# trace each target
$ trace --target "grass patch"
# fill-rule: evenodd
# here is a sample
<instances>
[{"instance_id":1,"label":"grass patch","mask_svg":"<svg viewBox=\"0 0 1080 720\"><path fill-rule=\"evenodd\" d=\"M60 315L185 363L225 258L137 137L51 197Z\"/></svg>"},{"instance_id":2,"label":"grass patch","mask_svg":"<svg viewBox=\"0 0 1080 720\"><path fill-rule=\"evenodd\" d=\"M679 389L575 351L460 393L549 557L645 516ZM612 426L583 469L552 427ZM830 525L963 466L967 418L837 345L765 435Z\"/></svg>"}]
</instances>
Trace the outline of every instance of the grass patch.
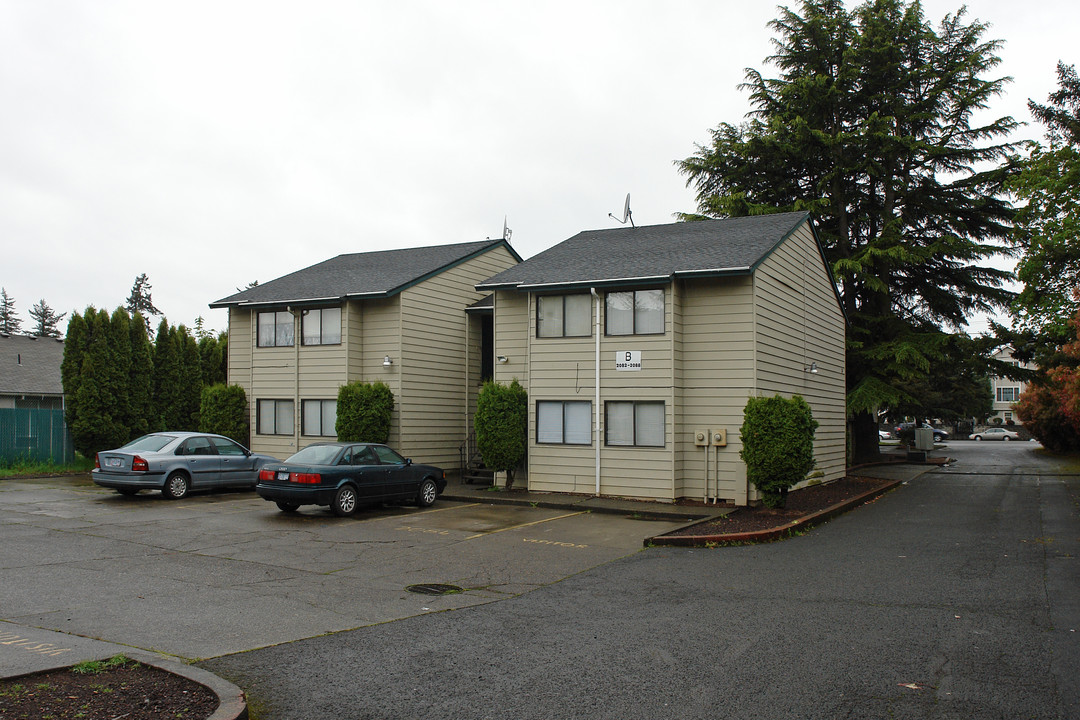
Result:
<instances>
[{"instance_id":1,"label":"grass patch","mask_svg":"<svg viewBox=\"0 0 1080 720\"><path fill-rule=\"evenodd\" d=\"M88 459L77 455L75 462L68 464L57 464L50 461L39 461L26 458L6 459L0 459L0 478L16 476L57 474L62 473L86 473L93 469L94 462L93 458Z\"/></svg>"},{"instance_id":2,"label":"grass patch","mask_svg":"<svg viewBox=\"0 0 1080 720\"><path fill-rule=\"evenodd\" d=\"M72 673L89 675L98 674L116 668L124 667L130 664L135 665L136 663L122 654L117 654L106 660L94 661L87 661L74 665L71 669Z\"/></svg>"}]
</instances>

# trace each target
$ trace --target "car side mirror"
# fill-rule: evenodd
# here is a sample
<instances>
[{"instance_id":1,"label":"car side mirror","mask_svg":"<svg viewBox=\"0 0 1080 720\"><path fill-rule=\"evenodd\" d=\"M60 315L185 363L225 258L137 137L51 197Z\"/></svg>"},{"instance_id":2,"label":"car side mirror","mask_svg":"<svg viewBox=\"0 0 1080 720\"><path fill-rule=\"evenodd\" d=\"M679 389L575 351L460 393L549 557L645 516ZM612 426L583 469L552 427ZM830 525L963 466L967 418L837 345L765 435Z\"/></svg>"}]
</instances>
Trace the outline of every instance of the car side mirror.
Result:
<instances>
[{"instance_id":1,"label":"car side mirror","mask_svg":"<svg viewBox=\"0 0 1080 720\"><path fill-rule=\"evenodd\" d=\"M406 467L407 466L411 465L413 461L412 460L411 458L406 458L405 463Z\"/></svg>"}]
</instances>

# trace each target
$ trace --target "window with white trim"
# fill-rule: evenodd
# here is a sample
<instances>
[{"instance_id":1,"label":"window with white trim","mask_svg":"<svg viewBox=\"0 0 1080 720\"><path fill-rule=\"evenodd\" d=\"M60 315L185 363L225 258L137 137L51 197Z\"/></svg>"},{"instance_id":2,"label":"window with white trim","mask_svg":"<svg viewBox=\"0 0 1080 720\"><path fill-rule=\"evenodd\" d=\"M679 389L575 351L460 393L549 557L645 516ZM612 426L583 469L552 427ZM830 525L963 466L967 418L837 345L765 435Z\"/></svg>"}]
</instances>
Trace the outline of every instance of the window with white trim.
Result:
<instances>
[{"instance_id":1,"label":"window with white trim","mask_svg":"<svg viewBox=\"0 0 1080 720\"><path fill-rule=\"evenodd\" d=\"M341 340L341 307L305 310L302 321L302 344L306 346L340 344Z\"/></svg>"},{"instance_id":2,"label":"window with white trim","mask_svg":"<svg viewBox=\"0 0 1080 720\"><path fill-rule=\"evenodd\" d=\"M292 313L285 311L258 312L258 318L257 347L290 347L294 345L294 319Z\"/></svg>"},{"instance_id":3,"label":"window with white trim","mask_svg":"<svg viewBox=\"0 0 1080 720\"><path fill-rule=\"evenodd\" d=\"M301 421L302 427L301 434L307 436L336 437L336 400L303 400Z\"/></svg>"},{"instance_id":4,"label":"window with white trim","mask_svg":"<svg viewBox=\"0 0 1080 720\"><path fill-rule=\"evenodd\" d=\"M610 446L665 447L665 402L637 401L607 401L605 405L605 443Z\"/></svg>"},{"instance_id":5,"label":"window with white trim","mask_svg":"<svg viewBox=\"0 0 1080 720\"><path fill-rule=\"evenodd\" d=\"M256 433L264 435L294 435L294 400L258 399L257 404L257 422Z\"/></svg>"},{"instance_id":6,"label":"window with white trim","mask_svg":"<svg viewBox=\"0 0 1080 720\"><path fill-rule=\"evenodd\" d=\"M606 294L605 331L607 335L630 335L663 334L665 330L665 297L663 288L620 292L610 292Z\"/></svg>"},{"instance_id":7,"label":"window with white trim","mask_svg":"<svg viewBox=\"0 0 1080 720\"><path fill-rule=\"evenodd\" d=\"M1018 401L1020 392L1018 387L997 387L997 402L1014 402Z\"/></svg>"},{"instance_id":8,"label":"window with white trim","mask_svg":"<svg viewBox=\"0 0 1080 720\"><path fill-rule=\"evenodd\" d=\"M572 295L546 295L537 297L537 337L545 338L562 337L587 337L591 335L592 312L591 296L587 294L574 294Z\"/></svg>"},{"instance_id":9,"label":"window with white trim","mask_svg":"<svg viewBox=\"0 0 1080 720\"><path fill-rule=\"evenodd\" d=\"M592 441L592 403L588 401L536 401L536 439L538 443L553 444L590 445Z\"/></svg>"}]
</instances>

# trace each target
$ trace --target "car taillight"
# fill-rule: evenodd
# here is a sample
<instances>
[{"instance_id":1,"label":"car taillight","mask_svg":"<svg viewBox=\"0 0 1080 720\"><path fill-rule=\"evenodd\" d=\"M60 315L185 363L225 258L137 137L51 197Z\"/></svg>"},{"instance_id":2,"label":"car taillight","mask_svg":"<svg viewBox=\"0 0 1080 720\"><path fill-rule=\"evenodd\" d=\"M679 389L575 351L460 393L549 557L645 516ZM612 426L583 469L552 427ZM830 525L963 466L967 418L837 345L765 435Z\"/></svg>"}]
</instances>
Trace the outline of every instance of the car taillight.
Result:
<instances>
[{"instance_id":1,"label":"car taillight","mask_svg":"<svg viewBox=\"0 0 1080 720\"><path fill-rule=\"evenodd\" d=\"M259 472L258 479L261 481L272 481L274 478L274 471L267 469L261 469Z\"/></svg>"},{"instance_id":2,"label":"car taillight","mask_svg":"<svg viewBox=\"0 0 1080 720\"><path fill-rule=\"evenodd\" d=\"M99 455L95 454L95 460L94 467L95 469L99 469L101 468Z\"/></svg>"},{"instance_id":3,"label":"car taillight","mask_svg":"<svg viewBox=\"0 0 1080 720\"><path fill-rule=\"evenodd\" d=\"M290 473L290 482L309 484L317 484L321 483L321 475L317 473Z\"/></svg>"},{"instance_id":4,"label":"car taillight","mask_svg":"<svg viewBox=\"0 0 1080 720\"><path fill-rule=\"evenodd\" d=\"M139 456L135 456L132 461L132 471L148 471L149 467L147 461Z\"/></svg>"}]
</instances>

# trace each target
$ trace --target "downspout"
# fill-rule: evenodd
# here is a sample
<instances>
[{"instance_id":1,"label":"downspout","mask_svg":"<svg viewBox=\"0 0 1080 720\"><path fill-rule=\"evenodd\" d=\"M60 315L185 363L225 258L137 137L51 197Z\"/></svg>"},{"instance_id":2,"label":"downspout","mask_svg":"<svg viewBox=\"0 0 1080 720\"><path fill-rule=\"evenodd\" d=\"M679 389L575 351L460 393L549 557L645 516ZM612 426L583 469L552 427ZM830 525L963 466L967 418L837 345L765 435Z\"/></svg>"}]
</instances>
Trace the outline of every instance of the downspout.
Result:
<instances>
[{"instance_id":1,"label":"downspout","mask_svg":"<svg viewBox=\"0 0 1080 720\"><path fill-rule=\"evenodd\" d=\"M300 396L300 353L299 349L302 335L302 321L305 311L301 310L294 311L291 307L286 307L294 319L294 356L295 368L294 391L294 442L293 446L294 452L299 450L300 437L303 411Z\"/></svg>"},{"instance_id":2,"label":"downspout","mask_svg":"<svg viewBox=\"0 0 1080 720\"><path fill-rule=\"evenodd\" d=\"M601 492L601 443L600 402L601 396L600 385L601 381L600 362L600 333L601 329L600 314L601 310L600 297L595 288L590 288L590 292L595 301L595 384L595 423L594 421L596 443L595 460L595 495L599 496Z\"/></svg>"}]
</instances>

